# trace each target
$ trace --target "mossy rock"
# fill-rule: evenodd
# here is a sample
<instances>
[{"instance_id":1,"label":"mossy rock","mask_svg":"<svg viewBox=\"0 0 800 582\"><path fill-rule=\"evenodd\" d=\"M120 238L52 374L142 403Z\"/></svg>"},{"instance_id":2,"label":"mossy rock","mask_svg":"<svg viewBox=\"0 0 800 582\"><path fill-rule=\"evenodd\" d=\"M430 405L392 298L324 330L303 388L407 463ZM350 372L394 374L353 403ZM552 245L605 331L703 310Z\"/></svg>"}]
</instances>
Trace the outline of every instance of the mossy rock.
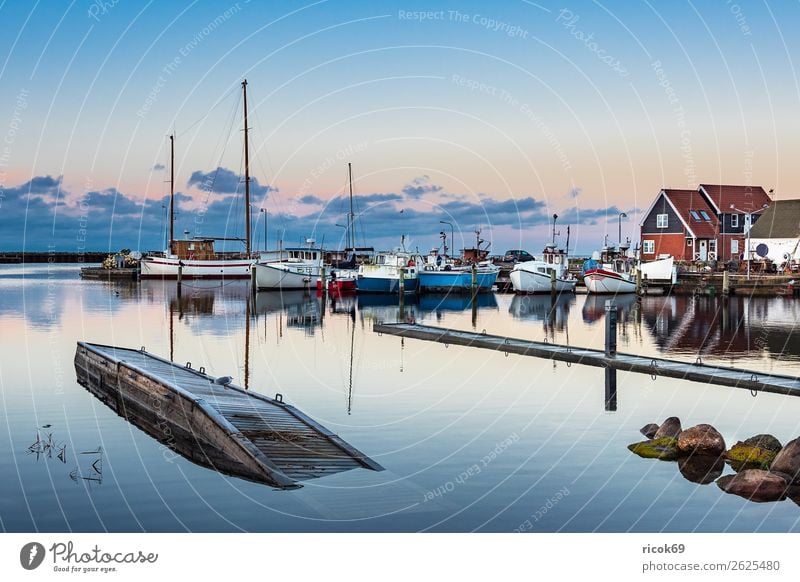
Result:
<instances>
[{"instance_id":1,"label":"mossy rock","mask_svg":"<svg viewBox=\"0 0 800 582\"><path fill-rule=\"evenodd\" d=\"M628 445L628 449L635 454L643 458L651 458L669 461L676 460L679 455L679 451L677 447L677 439L669 437L662 437Z\"/></svg>"},{"instance_id":2,"label":"mossy rock","mask_svg":"<svg viewBox=\"0 0 800 582\"><path fill-rule=\"evenodd\" d=\"M737 472L743 469L751 468L768 469L773 460L777 455L777 451L764 448L750 444L746 442L738 442L734 445L725 453L725 457L729 460L732 467Z\"/></svg>"},{"instance_id":3,"label":"mossy rock","mask_svg":"<svg viewBox=\"0 0 800 582\"><path fill-rule=\"evenodd\" d=\"M777 454L781 450L783 446L777 438L768 434L760 434L749 438L744 441L744 444L760 448L768 451L772 451Z\"/></svg>"}]
</instances>

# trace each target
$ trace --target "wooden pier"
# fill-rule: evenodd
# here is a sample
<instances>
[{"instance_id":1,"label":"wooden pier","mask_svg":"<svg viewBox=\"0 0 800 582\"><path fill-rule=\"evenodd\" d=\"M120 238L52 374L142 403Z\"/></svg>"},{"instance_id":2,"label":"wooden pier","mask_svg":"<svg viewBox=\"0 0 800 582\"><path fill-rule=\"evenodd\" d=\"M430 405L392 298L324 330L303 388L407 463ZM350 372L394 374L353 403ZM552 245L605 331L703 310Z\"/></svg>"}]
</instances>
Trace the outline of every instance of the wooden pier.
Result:
<instances>
[{"instance_id":1,"label":"wooden pier","mask_svg":"<svg viewBox=\"0 0 800 582\"><path fill-rule=\"evenodd\" d=\"M204 369L194 370L189 363L182 366L141 350L78 342L75 358L75 365L78 381L105 404L177 453L198 464L234 476L284 489L301 487L299 482L361 467L377 471L384 470L380 465L295 408L284 403L281 395L271 398L245 390L230 383L230 378L216 378L206 374Z\"/></svg>"},{"instance_id":2,"label":"wooden pier","mask_svg":"<svg viewBox=\"0 0 800 582\"><path fill-rule=\"evenodd\" d=\"M404 323L374 324L373 331L377 333L437 342L449 345L459 345L604 368L612 372L617 370L647 374L655 377L660 376L758 391L800 396L800 381L798 377L764 373L722 366L705 364L698 358L694 363L647 357L616 352L616 330L613 324L613 333L607 329L606 350L601 350L525 340L465 331ZM615 377L612 386L608 387L610 396L616 392Z\"/></svg>"}]
</instances>

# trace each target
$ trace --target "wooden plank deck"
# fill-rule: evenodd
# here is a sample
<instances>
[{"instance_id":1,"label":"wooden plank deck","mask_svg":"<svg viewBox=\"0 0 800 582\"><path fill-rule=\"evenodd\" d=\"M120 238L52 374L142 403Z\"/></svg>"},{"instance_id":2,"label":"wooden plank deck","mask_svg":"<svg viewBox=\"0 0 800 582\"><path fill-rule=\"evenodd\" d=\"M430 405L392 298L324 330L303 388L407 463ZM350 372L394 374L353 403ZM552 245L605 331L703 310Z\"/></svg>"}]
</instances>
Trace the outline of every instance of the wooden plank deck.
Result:
<instances>
[{"instance_id":1,"label":"wooden plank deck","mask_svg":"<svg viewBox=\"0 0 800 582\"><path fill-rule=\"evenodd\" d=\"M615 356L607 356L603 350L575 347L544 342L539 342L437 327L402 323L374 324L373 331L377 333L455 345L460 345L592 366L707 383L758 391L800 396L800 380L797 376L780 375L707 364L698 359L695 363L646 357L618 352Z\"/></svg>"},{"instance_id":2,"label":"wooden plank deck","mask_svg":"<svg viewBox=\"0 0 800 582\"><path fill-rule=\"evenodd\" d=\"M189 363L182 366L141 350L78 342L75 364L78 381L114 410L186 458L225 473L283 488L295 488L301 486L298 482L361 467L381 471L380 465L292 406L284 403L278 394L275 399L229 384L221 385L202 368L194 370Z\"/></svg>"}]
</instances>

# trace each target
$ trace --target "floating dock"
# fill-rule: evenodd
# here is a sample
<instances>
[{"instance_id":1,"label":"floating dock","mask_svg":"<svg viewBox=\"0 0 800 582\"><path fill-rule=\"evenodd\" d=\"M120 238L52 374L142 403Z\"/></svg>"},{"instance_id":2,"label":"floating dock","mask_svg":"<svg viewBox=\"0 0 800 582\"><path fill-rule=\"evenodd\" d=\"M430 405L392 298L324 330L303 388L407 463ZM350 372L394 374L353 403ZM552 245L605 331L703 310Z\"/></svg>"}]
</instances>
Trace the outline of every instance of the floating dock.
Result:
<instances>
[{"instance_id":1,"label":"floating dock","mask_svg":"<svg viewBox=\"0 0 800 582\"><path fill-rule=\"evenodd\" d=\"M85 267L81 268L80 275L81 279L90 280L117 281L137 281L139 278L139 269L135 267L133 268L117 268L107 269L101 266L99 267Z\"/></svg>"},{"instance_id":2,"label":"floating dock","mask_svg":"<svg viewBox=\"0 0 800 582\"><path fill-rule=\"evenodd\" d=\"M437 327L402 323L374 324L373 331L377 333L437 342L449 345L459 345L604 368L609 369L648 374L654 377L661 376L746 389L750 390L800 396L800 378L793 376L779 375L706 364L699 358L693 363L634 355L616 352L615 346L612 354L608 355L606 351L544 342L539 342Z\"/></svg>"},{"instance_id":3,"label":"floating dock","mask_svg":"<svg viewBox=\"0 0 800 582\"><path fill-rule=\"evenodd\" d=\"M75 358L77 381L117 413L192 462L234 476L284 489L301 487L300 482L361 467L377 471L384 470L380 465L292 406L284 403L280 394L274 399L241 388L230 383L230 378L216 378L206 374L204 369L194 370L189 363L182 366L141 350L78 342Z\"/></svg>"}]
</instances>

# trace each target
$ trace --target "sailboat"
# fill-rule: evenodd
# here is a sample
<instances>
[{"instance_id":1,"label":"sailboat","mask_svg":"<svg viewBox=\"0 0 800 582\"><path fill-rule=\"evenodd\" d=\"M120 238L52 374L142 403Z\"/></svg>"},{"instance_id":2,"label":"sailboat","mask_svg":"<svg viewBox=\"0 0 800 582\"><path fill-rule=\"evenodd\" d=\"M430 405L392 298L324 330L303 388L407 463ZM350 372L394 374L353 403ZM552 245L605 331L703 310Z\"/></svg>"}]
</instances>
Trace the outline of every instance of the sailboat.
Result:
<instances>
[{"instance_id":1,"label":"sailboat","mask_svg":"<svg viewBox=\"0 0 800 582\"><path fill-rule=\"evenodd\" d=\"M159 278L166 279L176 279L182 277L197 279L243 279L250 278L250 271L255 261L251 251L250 191L247 94L247 79L242 82L244 113L245 223L246 227L245 253L217 253L214 248L215 241L232 239L209 237L195 237L190 239L176 240L174 234L174 134L170 136L170 233L169 246L162 254L145 256L140 260L141 279Z\"/></svg>"}]
</instances>

